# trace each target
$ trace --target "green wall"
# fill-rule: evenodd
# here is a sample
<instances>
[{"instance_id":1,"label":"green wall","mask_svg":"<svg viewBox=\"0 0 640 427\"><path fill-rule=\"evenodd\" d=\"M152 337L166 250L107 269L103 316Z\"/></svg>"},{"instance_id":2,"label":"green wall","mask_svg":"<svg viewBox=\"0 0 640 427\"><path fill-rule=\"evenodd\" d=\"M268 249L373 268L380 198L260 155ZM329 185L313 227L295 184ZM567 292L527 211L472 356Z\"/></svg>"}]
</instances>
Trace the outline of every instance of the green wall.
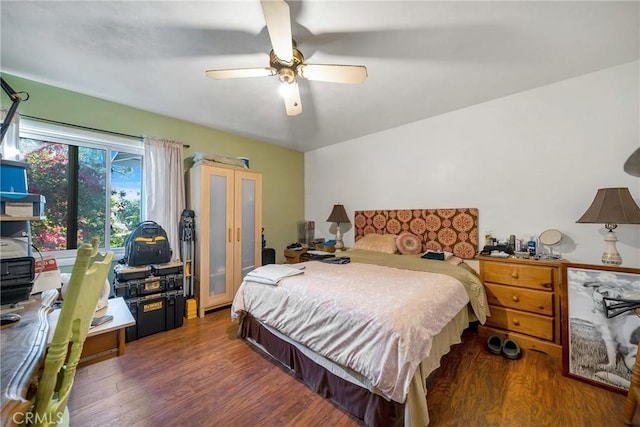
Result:
<instances>
[{"instance_id":1,"label":"green wall","mask_svg":"<svg viewBox=\"0 0 640 427\"><path fill-rule=\"evenodd\" d=\"M147 135L179 141L191 146L185 150L185 159L197 152L249 157L251 170L263 173L263 224L268 247L275 247L278 262L283 262L283 249L297 238L296 222L304 218L304 153L248 138L220 131L203 126L88 96L3 73L2 78L17 92L26 91L29 95L28 101L21 103L18 110L20 114L77 125L133 135ZM9 106L9 98L2 92L2 106Z\"/></svg>"}]
</instances>

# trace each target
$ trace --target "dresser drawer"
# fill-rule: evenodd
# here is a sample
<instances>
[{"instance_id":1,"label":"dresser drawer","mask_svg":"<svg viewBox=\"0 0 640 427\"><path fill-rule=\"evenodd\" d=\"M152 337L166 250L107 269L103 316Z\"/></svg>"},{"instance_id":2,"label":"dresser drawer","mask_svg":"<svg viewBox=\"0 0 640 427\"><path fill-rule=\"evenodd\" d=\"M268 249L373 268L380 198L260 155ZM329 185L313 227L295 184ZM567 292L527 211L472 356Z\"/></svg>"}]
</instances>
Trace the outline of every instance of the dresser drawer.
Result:
<instances>
[{"instance_id":1,"label":"dresser drawer","mask_svg":"<svg viewBox=\"0 0 640 427\"><path fill-rule=\"evenodd\" d=\"M485 282L489 282L506 284L529 288L549 291L553 291L554 286L553 279L553 267L543 266L535 266L512 263L485 262L483 266L483 278Z\"/></svg>"},{"instance_id":2,"label":"dresser drawer","mask_svg":"<svg viewBox=\"0 0 640 427\"><path fill-rule=\"evenodd\" d=\"M550 316L554 315L554 295L549 292L534 290L523 288L487 283L485 286L488 303L492 305L500 306L522 310Z\"/></svg>"},{"instance_id":3,"label":"dresser drawer","mask_svg":"<svg viewBox=\"0 0 640 427\"><path fill-rule=\"evenodd\" d=\"M490 306L490 310L491 316L487 318L486 325L521 333L547 340L554 340L554 319L549 317L495 306Z\"/></svg>"}]
</instances>

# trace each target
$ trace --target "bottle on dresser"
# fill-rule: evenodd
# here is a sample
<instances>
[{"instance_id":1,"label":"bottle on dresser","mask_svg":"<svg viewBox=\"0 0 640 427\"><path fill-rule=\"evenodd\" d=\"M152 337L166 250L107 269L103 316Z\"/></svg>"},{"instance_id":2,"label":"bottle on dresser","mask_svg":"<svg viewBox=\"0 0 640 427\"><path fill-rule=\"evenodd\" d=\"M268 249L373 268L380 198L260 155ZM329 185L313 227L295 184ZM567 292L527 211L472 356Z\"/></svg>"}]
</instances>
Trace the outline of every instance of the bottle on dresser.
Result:
<instances>
[{"instance_id":1,"label":"bottle on dresser","mask_svg":"<svg viewBox=\"0 0 640 427\"><path fill-rule=\"evenodd\" d=\"M527 244L527 249L529 253L529 256L532 257L536 256L537 251L537 244L535 238L535 236L531 236L531 237Z\"/></svg>"}]
</instances>

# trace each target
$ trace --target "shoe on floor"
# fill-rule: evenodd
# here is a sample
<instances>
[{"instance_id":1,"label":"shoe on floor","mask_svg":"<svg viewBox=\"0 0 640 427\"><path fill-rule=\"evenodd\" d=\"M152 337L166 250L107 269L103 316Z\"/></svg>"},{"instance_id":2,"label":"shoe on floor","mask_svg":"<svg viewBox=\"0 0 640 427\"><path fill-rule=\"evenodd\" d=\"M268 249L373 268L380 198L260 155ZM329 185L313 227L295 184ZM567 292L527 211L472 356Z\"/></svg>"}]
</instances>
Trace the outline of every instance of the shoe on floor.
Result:
<instances>
[{"instance_id":1,"label":"shoe on floor","mask_svg":"<svg viewBox=\"0 0 640 427\"><path fill-rule=\"evenodd\" d=\"M498 355L501 354L503 347L503 341L501 337L494 335L495 336L490 336L487 340L487 347L490 353Z\"/></svg>"},{"instance_id":2,"label":"shoe on floor","mask_svg":"<svg viewBox=\"0 0 640 427\"><path fill-rule=\"evenodd\" d=\"M502 352L503 356L509 359L514 359L512 360L518 359L521 355L521 349L519 345L515 341L510 339L506 339L503 343L502 348Z\"/></svg>"}]
</instances>

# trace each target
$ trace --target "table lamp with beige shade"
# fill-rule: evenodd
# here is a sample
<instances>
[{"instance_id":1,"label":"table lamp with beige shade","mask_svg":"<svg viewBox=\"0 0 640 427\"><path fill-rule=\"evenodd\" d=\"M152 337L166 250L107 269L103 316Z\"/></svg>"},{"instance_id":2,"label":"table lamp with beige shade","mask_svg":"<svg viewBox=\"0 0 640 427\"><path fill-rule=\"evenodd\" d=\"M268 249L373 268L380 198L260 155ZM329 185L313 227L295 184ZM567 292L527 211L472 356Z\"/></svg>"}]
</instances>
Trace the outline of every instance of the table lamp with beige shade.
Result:
<instances>
[{"instance_id":1,"label":"table lamp with beige shade","mask_svg":"<svg viewBox=\"0 0 640 427\"><path fill-rule=\"evenodd\" d=\"M348 217L345 209L342 204L335 204L326 222L335 222L337 226L336 236L335 241L336 239L335 247L336 251L342 251L344 248L340 226L341 223L351 223Z\"/></svg>"},{"instance_id":2,"label":"table lamp with beige shade","mask_svg":"<svg viewBox=\"0 0 640 427\"><path fill-rule=\"evenodd\" d=\"M580 223L593 223L604 224L608 231L605 237L606 248L601 259L603 264L610 265L622 265L622 259L616 247L617 238L614 231L618 224L640 224L640 209L631 195L628 188L619 188L604 188L598 189L597 193L591 205L583 215L575 222Z\"/></svg>"}]
</instances>

